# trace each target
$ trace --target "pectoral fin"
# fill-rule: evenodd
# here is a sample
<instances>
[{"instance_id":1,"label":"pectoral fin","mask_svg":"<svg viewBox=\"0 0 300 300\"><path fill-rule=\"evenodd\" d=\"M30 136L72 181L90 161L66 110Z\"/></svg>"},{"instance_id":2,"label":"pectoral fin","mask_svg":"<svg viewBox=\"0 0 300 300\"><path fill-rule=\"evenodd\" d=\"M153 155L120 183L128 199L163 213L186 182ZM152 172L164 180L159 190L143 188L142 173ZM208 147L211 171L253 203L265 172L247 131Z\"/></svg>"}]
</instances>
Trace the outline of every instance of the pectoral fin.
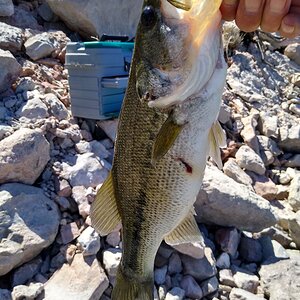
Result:
<instances>
[{"instance_id":1,"label":"pectoral fin","mask_svg":"<svg viewBox=\"0 0 300 300\"><path fill-rule=\"evenodd\" d=\"M219 169L222 169L223 167L220 148L223 148L227 146L226 141L226 136L219 122L217 120L213 125L210 131L209 136L209 151L208 155L215 161Z\"/></svg>"},{"instance_id":2,"label":"pectoral fin","mask_svg":"<svg viewBox=\"0 0 300 300\"><path fill-rule=\"evenodd\" d=\"M91 216L92 225L98 233L102 236L104 236L112 232L117 226L121 222L121 218L118 211L113 187L112 176L111 171L108 177L98 192L95 200L92 204L90 218Z\"/></svg>"},{"instance_id":3,"label":"pectoral fin","mask_svg":"<svg viewBox=\"0 0 300 300\"><path fill-rule=\"evenodd\" d=\"M182 9L187 11L191 9L192 5L192 1L190 0L168 0L168 2L177 8Z\"/></svg>"},{"instance_id":4,"label":"pectoral fin","mask_svg":"<svg viewBox=\"0 0 300 300\"><path fill-rule=\"evenodd\" d=\"M172 113L170 115L166 121L162 126L157 136L153 146L152 155L152 164L155 165L157 161L159 161L169 150L172 146L182 130L183 126L184 125L179 125L174 122Z\"/></svg>"},{"instance_id":5,"label":"pectoral fin","mask_svg":"<svg viewBox=\"0 0 300 300\"><path fill-rule=\"evenodd\" d=\"M194 215L192 210L185 219L170 233L166 236L164 238L165 242L171 246L173 246L186 243L194 243L199 242L200 244L204 244L204 240L202 235L195 220Z\"/></svg>"}]
</instances>

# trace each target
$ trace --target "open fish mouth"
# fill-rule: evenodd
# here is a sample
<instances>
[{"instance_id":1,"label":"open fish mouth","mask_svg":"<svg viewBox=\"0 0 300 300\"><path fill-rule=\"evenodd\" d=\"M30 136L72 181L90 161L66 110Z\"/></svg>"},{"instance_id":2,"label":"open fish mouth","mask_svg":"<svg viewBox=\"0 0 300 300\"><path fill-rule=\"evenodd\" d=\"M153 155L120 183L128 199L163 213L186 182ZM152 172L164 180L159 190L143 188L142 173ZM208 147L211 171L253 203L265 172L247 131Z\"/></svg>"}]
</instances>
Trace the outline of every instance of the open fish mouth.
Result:
<instances>
[{"instance_id":1,"label":"open fish mouth","mask_svg":"<svg viewBox=\"0 0 300 300\"><path fill-rule=\"evenodd\" d=\"M192 0L167 0L168 2L177 8L180 9L187 11L189 11L192 7Z\"/></svg>"}]
</instances>

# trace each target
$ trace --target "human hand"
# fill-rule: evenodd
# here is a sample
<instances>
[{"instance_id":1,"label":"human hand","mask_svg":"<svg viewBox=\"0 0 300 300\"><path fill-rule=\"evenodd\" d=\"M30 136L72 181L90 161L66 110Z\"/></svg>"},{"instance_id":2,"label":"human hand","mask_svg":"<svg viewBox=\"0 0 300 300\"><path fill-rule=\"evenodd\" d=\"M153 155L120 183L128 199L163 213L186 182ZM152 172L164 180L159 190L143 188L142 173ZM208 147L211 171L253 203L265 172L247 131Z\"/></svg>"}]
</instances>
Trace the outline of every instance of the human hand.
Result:
<instances>
[{"instance_id":1,"label":"human hand","mask_svg":"<svg viewBox=\"0 0 300 300\"><path fill-rule=\"evenodd\" d=\"M256 30L260 26L263 31L270 32L275 32L279 31L282 36L289 38L293 38L300 35L300 0L224 0L221 6L221 10L224 20L230 21L235 20L236 24L242 31L249 32Z\"/></svg>"}]
</instances>

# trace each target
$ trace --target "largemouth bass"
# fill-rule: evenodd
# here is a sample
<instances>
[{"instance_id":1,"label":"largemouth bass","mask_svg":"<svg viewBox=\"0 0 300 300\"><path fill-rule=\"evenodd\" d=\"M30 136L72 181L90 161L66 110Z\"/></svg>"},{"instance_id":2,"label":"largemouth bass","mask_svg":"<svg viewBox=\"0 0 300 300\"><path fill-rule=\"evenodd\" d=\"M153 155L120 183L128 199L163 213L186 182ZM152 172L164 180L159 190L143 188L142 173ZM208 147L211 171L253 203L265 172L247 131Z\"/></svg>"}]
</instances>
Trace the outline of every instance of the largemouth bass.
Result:
<instances>
[{"instance_id":1,"label":"largemouth bass","mask_svg":"<svg viewBox=\"0 0 300 300\"><path fill-rule=\"evenodd\" d=\"M109 234L121 221L122 225L122 257L112 295L112 300L153 300L153 272L155 255L162 241L172 245L191 242L204 242L194 217L193 204L200 189L208 156L213 157L217 164L221 164L220 151L219 147L226 144L223 132L217 120L226 73L221 36L221 17L219 9L222 0L145 0L137 33L134 53L128 86L123 105L118 128L113 165L110 175L99 191L95 201L92 205L91 216L93 226L102 236Z\"/></svg>"}]
</instances>

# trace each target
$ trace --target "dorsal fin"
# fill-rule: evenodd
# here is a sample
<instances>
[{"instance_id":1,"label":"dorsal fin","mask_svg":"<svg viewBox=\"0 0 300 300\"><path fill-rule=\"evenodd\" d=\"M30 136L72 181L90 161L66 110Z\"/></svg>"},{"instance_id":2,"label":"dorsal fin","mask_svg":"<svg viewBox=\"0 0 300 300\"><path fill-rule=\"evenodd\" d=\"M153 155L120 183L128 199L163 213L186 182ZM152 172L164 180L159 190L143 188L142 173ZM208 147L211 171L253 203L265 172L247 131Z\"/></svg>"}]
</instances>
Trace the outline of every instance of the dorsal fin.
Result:
<instances>
[{"instance_id":1,"label":"dorsal fin","mask_svg":"<svg viewBox=\"0 0 300 300\"><path fill-rule=\"evenodd\" d=\"M98 192L94 201L91 206L91 211L90 218L91 216L92 225L98 233L102 236L107 235L113 231L121 221L121 218L118 210L112 180L112 173L110 172L108 177Z\"/></svg>"},{"instance_id":2,"label":"dorsal fin","mask_svg":"<svg viewBox=\"0 0 300 300\"><path fill-rule=\"evenodd\" d=\"M219 169L222 169L223 167L220 148L223 148L227 146L226 141L226 135L219 122L217 120L212 126L210 131L209 134L209 151L208 155L215 161Z\"/></svg>"}]
</instances>

